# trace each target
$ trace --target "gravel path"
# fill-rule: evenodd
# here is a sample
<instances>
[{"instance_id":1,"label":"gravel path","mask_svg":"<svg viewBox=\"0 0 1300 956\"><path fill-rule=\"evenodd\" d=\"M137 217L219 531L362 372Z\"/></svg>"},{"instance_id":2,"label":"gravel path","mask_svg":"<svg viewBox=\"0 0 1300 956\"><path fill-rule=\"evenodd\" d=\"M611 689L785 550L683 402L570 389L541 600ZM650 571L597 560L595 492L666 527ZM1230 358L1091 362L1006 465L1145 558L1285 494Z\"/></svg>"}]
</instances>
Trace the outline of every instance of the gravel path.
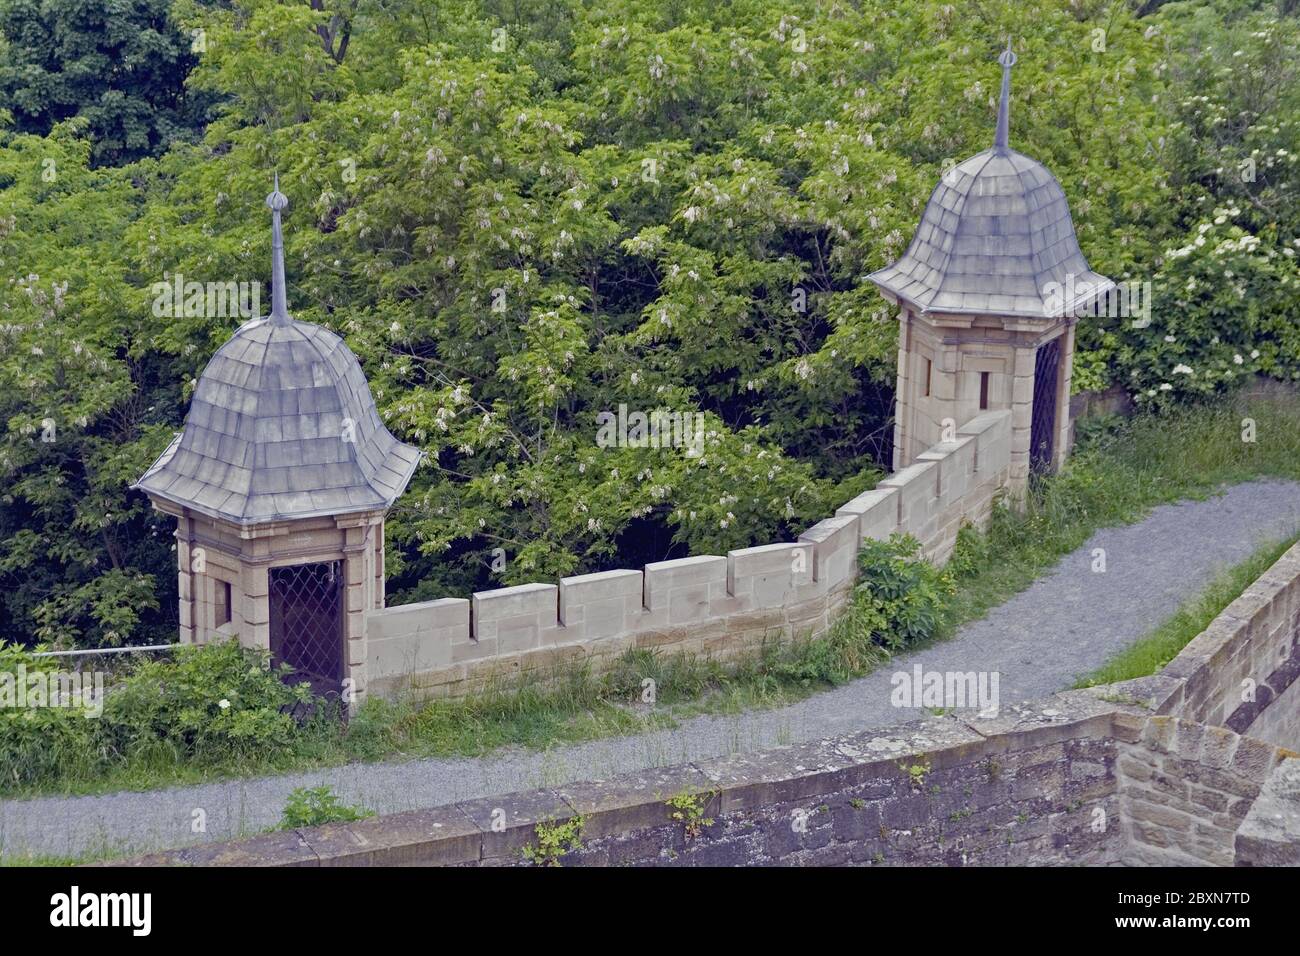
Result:
<instances>
[{"instance_id":1,"label":"gravel path","mask_svg":"<svg viewBox=\"0 0 1300 956\"><path fill-rule=\"evenodd\" d=\"M508 751L477 759L426 759L379 764L357 764L308 773L227 782L143 793L123 792L102 796L0 801L0 856L32 853L73 856L99 852L135 852L244 835L276 823L291 789L329 783L343 800L387 813L506 793L814 739L915 719L919 711L891 706L891 675L920 665L925 671L997 672L1002 703L1053 693L1065 687L1165 620L1224 568L1241 562L1262 545L1300 530L1300 483L1259 481L1234 486L1219 497L1159 507L1138 524L1102 530L1040 580L946 642L899 658L896 665L786 707L731 716L691 718L676 729L560 747L546 752ZM192 833L192 822L200 808L206 816L206 833ZM1106 572L1092 571L1096 548L1105 549Z\"/></svg>"}]
</instances>

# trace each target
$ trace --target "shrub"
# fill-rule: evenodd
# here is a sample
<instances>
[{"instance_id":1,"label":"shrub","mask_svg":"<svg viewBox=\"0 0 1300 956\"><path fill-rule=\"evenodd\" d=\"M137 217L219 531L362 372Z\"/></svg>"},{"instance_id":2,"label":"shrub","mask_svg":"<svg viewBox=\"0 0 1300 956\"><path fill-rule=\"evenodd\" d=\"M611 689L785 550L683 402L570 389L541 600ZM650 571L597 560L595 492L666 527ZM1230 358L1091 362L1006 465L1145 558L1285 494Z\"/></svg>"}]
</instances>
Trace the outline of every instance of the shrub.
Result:
<instances>
[{"instance_id":1,"label":"shrub","mask_svg":"<svg viewBox=\"0 0 1300 956\"><path fill-rule=\"evenodd\" d=\"M524 859L533 865L538 866L558 867L562 856L581 850L581 835L584 824L583 818L579 816L562 821L556 822L540 822L534 827L538 842L524 846L521 852Z\"/></svg>"},{"instance_id":2,"label":"shrub","mask_svg":"<svg viewBox=\"0 0 1300 956\"><path fill-rule=\"evenodd\" d=\"M290 752L296 744L296 724L289 711L296 704L311 700L310 687L304 683L291 687L282 682L286 669L271 669L268 653L242 648L234 641L178 649L173 660L142 660L106 702L104 723L110 746L126 757L161 749L178 758L207 762L255 757L263 760Z\"/></svg>"},{"instance_id":3,"label":"shrub","mask_svg":"<svg viewBox=\"0 0 1300 956\"><path fill-rule=\"evenodd\" d=\"M892 651L933 636L943 624L947 598L955 592L952 574L945 569L939 569L920 555L920 543L910 535L894 534L886 541L868 540L859 553L860 581L856 589L856 598L879 615L876 633L879 643Z\"/></svg>"},{"instance_id":4,"label":"shrub","mask_svg":"<svg viewBox=\"0 0 1300 956\"><path fill-rule=\"evenodd\" d=\"M319 745L324 751L341 736L337 714L321 700L312 697L308 684L291 687L282 682L288 668L271 668L268 653L243 648L234 641L177 649L174 659L135 659L110 685L94 714L81 705L39 708L2 706L5 685L13 683L23 666L26 674L58 671L58 664L16 646L0 644L0 792L98 779L121 772L153 777L155 772L186 766L232 770L248 764L269 768L304 757ZM358 735L373 751L381 745L367 739L381 732L363 724ZM292 715L301 710L311 715L300 721Z\"/></svg>"},{"instance_id":5,"label":"shrub","mask_svg":"<svg viewBox=\"0 0 1300 956\"><path fill-rule=\"evenodd\" d=\"M769 673L780 679L807 685L822 682L838 685L854 679L872 668L884 656L878 640L886 625L885 617L874 603L862 594L855 594L854 599L822 637L794 643L787 648L774 649L766 666Z\"/></svg>"},{"instance_id":6,"label":"shrub","mask_svg":"<svg viewBox=\"0 0 1300 956\"><path fill-rule=\"evenodd\" d=\"M1294 318L1300 284L1294 251L1270 229L1257 236L1232 223L1243 211L1235 206L1219 208L1188 235L1186 244L1165 253L1163 266L1154 279L1154 313L1151 325L1122 324L1112 365L1117 379L1130 393L1139 407L1166 408L1176 403L1202 399L1236 388L1257 372L1280 380L1300 380L1300 338Z\"/></svg>"},{"instance_id":7,"label":"shrub","mask_svg":"<svg viewBox=\"0 0 1300 956\"><path fill-rule=\"evenodd\" d=\"M6 701L0 707L0 786L18 787L55 778L71 769L92 774L101 760L96 744L99 720L94 719L80 706L40 707L14 706L15 701ZM20 646L0 642L0 680L5 686L5 694L16 692L17 681L34 674L55 672L56 666L49 658L37 658Z\"/></svg>"},{"instance_id":8,"label":"shrub","mask_svg":"<svg viewBox=\"0 0 1300 956\"><path fill-rule=\"evenodd\" d=\"M667 800L666 804L670 810L670 819L684 823L684 835L687 840L694 839L707 827L714 823L713 818L708 818L704 815L706 807L715 794L714 792L698 793L683 792Z\"/></svg>"},{"instance_id":9,"label":"shrub","mask_svg":"<svg viewBox=\"0 0 1300 956\"><path fill-rule=\"evenodd\" d=\"M959 581L973 576L985 565L989 558L991 550L988 537L970 524L963 524L959 530L953 552L945 568L954 581Z\"/></svg>"},{"instance_id":10,"label":"shrub","mask_svg":"<svg viewBox=\"0 0 1300 956\"><path fill-rule=\"evenodd\" d=\"M912 536L896 535L885 541L867 541L859 555L861 574L853 599L822 637L771 650L764 664L766 672L780 679L806 685L821 682L840 685L869 671L888 654L935 635L945 621L948 597L955 592L952 574L933 565L920 555L920 545Z\"/></svg>"}]
</instances>

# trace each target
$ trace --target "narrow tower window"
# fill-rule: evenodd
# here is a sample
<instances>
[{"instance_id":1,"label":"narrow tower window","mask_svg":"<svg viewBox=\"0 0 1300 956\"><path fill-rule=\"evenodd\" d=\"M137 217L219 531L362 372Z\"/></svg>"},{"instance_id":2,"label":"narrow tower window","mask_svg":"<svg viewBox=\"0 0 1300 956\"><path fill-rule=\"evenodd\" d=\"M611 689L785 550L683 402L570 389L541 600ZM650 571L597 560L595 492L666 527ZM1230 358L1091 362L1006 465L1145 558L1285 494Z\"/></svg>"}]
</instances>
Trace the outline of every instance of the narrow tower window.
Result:
<instances>
[{"instance_id":1,"label":"narrow tower window","mask_svg":"<svg viewBox=\"0 0 1300 956\"><path fill-rule=\"evenodd\" d=\"M231 583L222 581L215 581L215 626L219 627L231 621Z\"/></svg>"},{"instance_id":2,"label":"narrow tower window","mask_svg":"<svg viewBox=\"0 0 1300 956\"><path fill-rule=\"evenodd\" d=\"M980 410L987 410L989 406L988 404L989 398L989 386L990 372L980 372L980 387L979 406Z\"/></svg>"}]
</instances>

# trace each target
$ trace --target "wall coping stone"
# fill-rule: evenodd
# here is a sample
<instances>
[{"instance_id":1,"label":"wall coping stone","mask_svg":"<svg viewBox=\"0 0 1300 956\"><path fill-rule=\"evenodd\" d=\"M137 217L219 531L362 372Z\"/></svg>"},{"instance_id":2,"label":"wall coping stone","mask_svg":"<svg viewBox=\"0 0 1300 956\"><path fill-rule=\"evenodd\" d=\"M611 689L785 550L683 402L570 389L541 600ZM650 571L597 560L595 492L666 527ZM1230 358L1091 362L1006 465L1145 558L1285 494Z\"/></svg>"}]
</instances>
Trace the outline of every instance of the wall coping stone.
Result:
<instances>
[{"instance_id":1,"label":"wall coping stone","mask_svg":"<svg viewBox=\"0 0 1300 956\"><path fill-rule=\"evenodd\" d=\"M1273 770L1256 800L1237 831L1235 841L1237 865L1300 867L1300 758L1293 757L1282 761Z\"/></svg>"}]
</instances>

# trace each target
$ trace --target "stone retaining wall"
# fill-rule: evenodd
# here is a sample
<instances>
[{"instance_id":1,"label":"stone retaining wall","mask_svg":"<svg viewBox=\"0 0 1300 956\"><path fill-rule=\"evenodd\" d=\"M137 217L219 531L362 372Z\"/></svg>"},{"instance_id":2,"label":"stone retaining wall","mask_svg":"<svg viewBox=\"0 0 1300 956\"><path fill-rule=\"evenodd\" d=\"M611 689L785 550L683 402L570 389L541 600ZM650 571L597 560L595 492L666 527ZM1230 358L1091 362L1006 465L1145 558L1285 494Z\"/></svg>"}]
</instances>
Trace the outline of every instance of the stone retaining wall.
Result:
<instances>
[{"instance_id":1,"label":"stone retaining wall","mask_svg":"<svg viewBox=\"0 0 1300 956\"><path fill-rule=\"evenodd\" d=\"M900 530L916 537L933 561L946 561L963 523L983 527L1010 470L1011 412L983 413L958 429L953 440L933 446L914 464L884 480L799 536L798 540L649 564L640 570L616 570L476 593L469 599L447 599L370 611L366 616L367 693L386 697L411 690L422 696L465 694L486 683L572 661L591 662L598 670L631 649L663 647L724 658L750 652L768 642L822 633L848 598L857 573L856 556L864 539L883 539Z\"/></svg>"},{"instance_id":2,"label":"stone retaining wall","mask_svg":"<svg viewBox=\"0 0 1300 956\"><path fill-rule=\"evenodd\" d=\"M1235 836L1235 861L1238 866L1281 866L1300 867L1300 759L1287 759L1275 768Z\"/></svg>"},{"instance_id":3,"label":"stone retaining wall","mask_svg":"<svg viewBox=\"0 0 1300 956\"><path fill-rule=\"evenodd\" d=\"M1203 865L1232 866L1236 860L1235 837L1269 777L1289 751L1221 728L1170 717L1154 717L1145 722L1139 740L1120 743L1118 763L1122 822L1126 830L1121 861L1128 865Z\"/></svg>"},{"instance_id":4,"label":"stone retaining wall","mask_svg":"<svg viewBox=\"0 0 1300 956\"><path fill-rule=\"evenodd\" d=\"M1158 712L1170 714L1272 740L1281 745L1300 750L1300 700L1290 690L1300 672L1300 543L1292 547L1225 609L1163 669L1161 676L1170 683L1157 700Z\"/></svg>"},{"instance_id":5,"label":"stone retaining wall","mask_svg":"<svg viewBox=\"0 0 1300 956\"><path fill-rule=\"evenodd\" d=\"M1248 734L1258 739L1291 749L1300 749L1300 685L1300 681L1292 681L1286 689L1277 694L1249 725Z\"/></svg>"},{"instance_id":6,"label":"stone retaining wall","mask_svg":"<svg viewBox=\"0 0 1300 956\"><path fill-rule=\"evenodd\" d=\"M578 783L360 821L266 835L235 843L207 845L134 859L131 865L525 865L524 848L538 845L538 828L580 817L580 845L557 860L564 865L1112 865L1153 862L1169 864L1259 864L1300 857L1300 761L1277 747L1170 716L1151 716L1142 704L1115 703L1115 697L1143 693L1143 686L1075 691L1013 706L994 719L942 717L760 753L741 754L609 779ZM692 833L668 801L690 794L702 820Z\"/></svg>"}]
</instances>

